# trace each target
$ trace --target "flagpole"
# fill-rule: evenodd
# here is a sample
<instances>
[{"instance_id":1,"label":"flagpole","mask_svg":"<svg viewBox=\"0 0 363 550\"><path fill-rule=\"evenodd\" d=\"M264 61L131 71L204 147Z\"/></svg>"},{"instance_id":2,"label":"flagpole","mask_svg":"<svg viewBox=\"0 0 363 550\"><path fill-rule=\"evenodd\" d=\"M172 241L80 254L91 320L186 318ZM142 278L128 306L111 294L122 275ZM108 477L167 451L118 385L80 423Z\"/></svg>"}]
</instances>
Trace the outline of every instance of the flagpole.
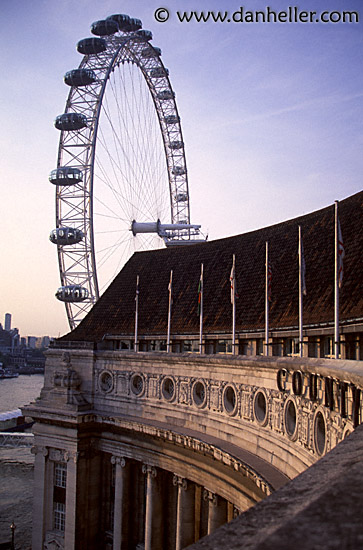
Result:
<instances>
[{"instance_id":1,"label":"flagpole","mask_svg":"<svg viewBox=\"0 0 363 550\"><path fill-rule=\"evenodd\" d=\"M170 280L168 290L169 288L169 299L168 314L168 318L167 339L167 351L169 354L170 350L170 336L171 320L171 316L172 296L172 286L173 270L171 270L170 275Z\"/></svg>"},{"instance_id":2,"label":"flagpole","mask_svg":"<svg viewBox=\"0 0 363 550\"><path fill-rule=\"evenodd\" d=\"M236 320L235 316L236 312L235 304L236 300L235 286L235 255L233 255L232 275L231 280L231 290L232 312L232 353L236 355L236 348L235 350L236 340Z\"/></svg>"},{"instance_id":3,"label":"flagpole","mask_svg":"<svg viewBox=\"0 0 363 550\"><path fill-rule=\"evenodd\" d=\"M265 355L268 356L269 354L269 257L268 242L266 242L266 254L265 277Z\"/></svg>"},{"instance_id":4,"label":"flagpole","mask_svg":"<svg viewBox=\"0 0 363 550\"><path fill-rule=\"evenodd\" d=\"M137 275L136 285L135 306L135 328L134 347L134 351L138 353L138 310L139 290L139 275Z\"/></svg>"},{"instance_id":5,"label":"flagpole","mask_svg":"<svg viewBox=\"0 0 363 550\"><path fill-rule=\"evenodd\" d=\"M338 223L339 225L338 217L338 201L335 201L335 282L334 289L335 287L334 298L334 340L335 358L338 359L339 357L339 249L338 238L339 240L338 229Z\"/></svg>"},{"instance_id":6,"label":"flagpole","mask_svg":"<svg viewBox=\"0 0 363 550\"><path fill-rule=\"evenodd\" d=\"M204 266L202 262L201 266L200 287L199 304L200 310L199 315L200 313L200 324L199 345L199 350L200 354L202 353L202 349L203 329L203 303L204 283L203 278Z\"/></svg>"},{"instance_id":7,"label":"flagpole","mask_svg":"<svg viewBox=\"0 0 363 550\"><path fill-rule=\"evenodd\" d=\"M301 230L301 226L298 227L299 245L298 251L299 263L299 353L300 357L303 357L303 275L302 271L303 267L302 246Z\"/></svg>"}]
</instances>

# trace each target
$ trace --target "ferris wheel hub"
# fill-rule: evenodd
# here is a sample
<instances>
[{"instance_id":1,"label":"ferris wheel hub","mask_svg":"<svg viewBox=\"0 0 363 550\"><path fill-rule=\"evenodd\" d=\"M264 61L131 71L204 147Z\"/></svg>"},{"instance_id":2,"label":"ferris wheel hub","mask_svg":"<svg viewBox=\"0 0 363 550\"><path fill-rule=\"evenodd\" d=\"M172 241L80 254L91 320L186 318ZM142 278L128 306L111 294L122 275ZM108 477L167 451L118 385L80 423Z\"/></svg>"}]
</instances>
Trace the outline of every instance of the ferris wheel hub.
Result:
<instances>
[{"instance_id":1,"label":"ferris wheel hub","mask_svg":"<svg viewBox=\"0 0 363 550\"><path fill-rule=\"evenodd\" d=\"M167 247L170 242L177 246L178 243L183 244L195 242L191 238L199 235L199 231L202 225L183 223L178 223L162 224L159 219L155 222L137 222L133 220L130 230L134 235L148 233L155 233L164 240ZM199 239L198 242L205 242L205 239Z\"/></svg>"}]
</instances>

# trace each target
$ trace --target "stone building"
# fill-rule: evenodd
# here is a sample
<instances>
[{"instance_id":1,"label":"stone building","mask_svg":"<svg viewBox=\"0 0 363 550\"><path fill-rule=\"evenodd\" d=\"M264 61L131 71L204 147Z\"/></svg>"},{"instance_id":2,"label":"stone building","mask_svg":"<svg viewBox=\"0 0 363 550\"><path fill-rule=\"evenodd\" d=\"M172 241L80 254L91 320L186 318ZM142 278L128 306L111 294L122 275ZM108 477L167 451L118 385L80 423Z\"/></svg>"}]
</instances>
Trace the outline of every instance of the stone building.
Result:
<instances>
[{"instance_id":1,"label":"stone building","mask_svg":"<svg viewBox=\"0 0 363 550\"><path fill-rule=\"evenodd\" d=\"M340 295L340 359L331 359L334 328L334 207L329 207L297 219L243 235L180 249L166 249L134 254L92 310L76 329L58 340L48 352L44 386L39 401L27 407L26 414L35 419L35 477L33 550L64 549L68 550L183 549L241 514L306 470L355 430L362 418L361 390L363 386L362 344L363 298L362 264L363 236L362 224L363 192L340 202L339 215L345 250L343 284ZM297 249L299 224L304 238L307 295L304 300L304 357L296 356L298 333L298 286ZM270 313L269 356L263 356L265 277L265 242L269 241L272 270ZM239 298L236 307L236 335L239 353L231 354L230 274L233 254L236 259L236 275ZM202 263L204 271L202 354L199 349L198 285ZM170 354L165 352L168 314L168 287L171 269L173 274ZM134 353L136 276L139 276L138 345Z\"/></svg>"}]
</instances>

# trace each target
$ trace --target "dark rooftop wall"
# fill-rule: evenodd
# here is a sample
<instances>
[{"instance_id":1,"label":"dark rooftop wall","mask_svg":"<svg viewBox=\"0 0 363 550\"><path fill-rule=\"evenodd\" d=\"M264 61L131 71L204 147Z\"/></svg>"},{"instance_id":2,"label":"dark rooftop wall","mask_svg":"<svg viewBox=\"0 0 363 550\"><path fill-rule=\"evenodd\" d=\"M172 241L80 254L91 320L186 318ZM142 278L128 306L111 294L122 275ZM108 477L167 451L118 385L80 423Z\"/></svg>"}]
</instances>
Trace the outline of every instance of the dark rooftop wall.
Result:
<instances>
[{"instance_id":1,"label":"dark rooftop wall","mask_svg":"<svg viewBox=\"0 0 363 550\"><path fill-rule=\"evenodd\" d=\"M236 303L236 331L263 329L265 320L265 242L269 241L269 256L272 269L272 299L270 305L270 329L298 326L298 226L301 224L306 266L306 279L307 295L304 299L304 325L332 323L334 319L334 204L319 211L263 229L232 237L192 246L135 253L130 259L88 315L76 329L62 339L98 341L106 334L133 334L134 328L136 275L140 276L139 313L139 334L167 334L168 286L171 268L173 272L173 299L171 332L180 334L199 333L198 302L198 287L201 265L204 264L204 332L231 332L232 307L230 301L230 275L233 254L236 254L236 273L239 298ZM362 225L363 203L363 191L339 203L339 216L345 250L343 285L340 294L340 317L342 322L348 322L363 317L363 232Z\"/></svg>"}]
</instances>

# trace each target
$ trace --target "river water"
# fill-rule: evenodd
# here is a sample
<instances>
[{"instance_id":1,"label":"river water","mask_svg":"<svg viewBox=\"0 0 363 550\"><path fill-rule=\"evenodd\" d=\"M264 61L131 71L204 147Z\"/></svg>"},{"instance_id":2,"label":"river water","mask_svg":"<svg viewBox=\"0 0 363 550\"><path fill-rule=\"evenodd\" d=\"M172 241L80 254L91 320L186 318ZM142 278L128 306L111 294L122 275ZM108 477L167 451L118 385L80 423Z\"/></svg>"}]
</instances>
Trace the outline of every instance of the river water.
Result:
<instances>
[{"instance_id":1,"label":"river water","mask_svg":"<svg viewBox=\"0 0 363 550\"><path fill-rule=\"evenodd\" d=\"M34 401L38 397L43 386L44 376L43 374L35 374L33 375L21 375L17 378L4 379L0 379L0 413L16 409L28 404Z\"/></svg>"}]
</instances>

